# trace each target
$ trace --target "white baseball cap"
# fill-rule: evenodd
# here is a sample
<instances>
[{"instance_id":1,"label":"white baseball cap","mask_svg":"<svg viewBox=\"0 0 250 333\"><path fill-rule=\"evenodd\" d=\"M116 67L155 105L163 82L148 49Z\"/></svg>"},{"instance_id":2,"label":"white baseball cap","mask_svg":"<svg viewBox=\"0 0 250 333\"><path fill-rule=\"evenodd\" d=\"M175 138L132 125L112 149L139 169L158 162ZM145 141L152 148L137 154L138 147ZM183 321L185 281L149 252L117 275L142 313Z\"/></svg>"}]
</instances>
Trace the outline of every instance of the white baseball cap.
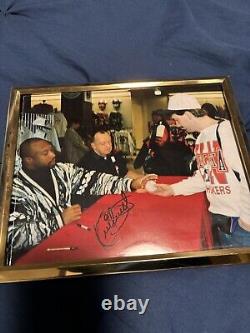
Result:
<instances>
[{"instance_id":1,"label":"white baseball cap","mask_svg":"<svg viewBox=\"0 0 250 333\"><path fill-rule=\"evenodd\" d=\"M178 93L171 96L170 96L168 104L168 110L184 110L201 109L201 106L197 99L194 96L186 94L187 93Z\"/></svg>"}]
</instances>

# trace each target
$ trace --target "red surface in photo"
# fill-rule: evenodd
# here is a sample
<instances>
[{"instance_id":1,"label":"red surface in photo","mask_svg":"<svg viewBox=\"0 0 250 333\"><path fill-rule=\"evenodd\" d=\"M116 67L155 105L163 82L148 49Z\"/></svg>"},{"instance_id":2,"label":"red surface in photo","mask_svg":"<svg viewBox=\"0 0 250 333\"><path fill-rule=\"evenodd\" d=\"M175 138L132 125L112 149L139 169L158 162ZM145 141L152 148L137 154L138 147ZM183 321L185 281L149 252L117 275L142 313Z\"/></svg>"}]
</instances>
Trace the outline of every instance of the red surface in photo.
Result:
<instances>
[{"instance_id":1,"label":"red surface in photo","mask_svg":"<svg viewBox=\"0 0 250 333\"><path fill-rule=\"evenodd\" d=\"M207 209L207 202L204 192L188 196L180 196L167 198L145 193L136 193L132 192L124 195L108 195L103 197L90 207L84 211L80 220L65 226L16 261L15 265L50 263L64 263L127 257L193 251L212 248L212 240L209 215ZM183 177L159 177L159 183L173 183L183 179Z\"/></svg>"}]
</instances>

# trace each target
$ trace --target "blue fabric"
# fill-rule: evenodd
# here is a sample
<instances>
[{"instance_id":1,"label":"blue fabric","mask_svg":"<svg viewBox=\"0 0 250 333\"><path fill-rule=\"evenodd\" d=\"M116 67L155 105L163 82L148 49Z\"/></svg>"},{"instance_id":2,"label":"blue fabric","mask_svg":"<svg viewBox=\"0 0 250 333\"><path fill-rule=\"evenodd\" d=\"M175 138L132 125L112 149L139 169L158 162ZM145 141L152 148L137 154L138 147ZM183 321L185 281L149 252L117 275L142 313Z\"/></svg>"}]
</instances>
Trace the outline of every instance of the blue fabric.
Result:
<instances>
[{"instance_id":1,"label":"blue fabric","mask_svg":"<svg viewBox=\"0 0 250 333\"><path fill-rule=\"evenodd\" d=\"M243 244L248 247L250 246L250 239L249 232L246 231L238 225L237 224L235 231L232 235L231 241L232 239L232 244L236 247L243 246L240 244Z\"/></svg>"},{"instance_id":2,"label":"blue fabric","mask_svg":"<svg viewBox=\"0 0 250 333\"><path fill-rule=\"evenodd\" d=\"M67 84L81 84L87 82L103 82L139 79L178 79L182 78L230 75L244 123L250 133L250 39L250 2L246 0L174 0L126 0L73 0L0 0L0 153L3 145L6 114L11 86L20 86ZM100 332L249 332L250 321L249 312L250 287L248 281L250 265L176 270L149 273L42 282L38 283L0 285L0 332L39 332L39 322L42 329L48 328L49 318L59 328L73 327L70 331L82 331L90 324ZM111 297L115 293L126 298L151 298L149 308L143 317L131 312L103 312L100 308L100 297ZM93 323L89 317L96 318Z\"/></svg>"}]
</instances>

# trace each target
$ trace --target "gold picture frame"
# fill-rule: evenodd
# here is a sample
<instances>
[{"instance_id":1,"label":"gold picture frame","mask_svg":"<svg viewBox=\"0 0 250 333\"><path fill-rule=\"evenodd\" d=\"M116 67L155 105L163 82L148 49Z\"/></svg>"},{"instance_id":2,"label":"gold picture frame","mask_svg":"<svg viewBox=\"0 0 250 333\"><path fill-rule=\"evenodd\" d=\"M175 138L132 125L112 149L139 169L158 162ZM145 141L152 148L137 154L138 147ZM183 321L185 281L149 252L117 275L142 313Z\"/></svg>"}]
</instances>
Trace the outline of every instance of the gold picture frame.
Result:
<instances>
[{"instance_id":1,"label":"gold picture frame","mask_svg":"<svg viewBox=\"0 0 250 333\"><path fill-rule=\"evenodd\" d=\"M248 187L250 186L250 163L247 137L240 117L240 113L228 77L216 77L177 80L138 81L128 82L38 87L13 88L11 92L6 130L1 179L0 206L0 282L26 281L78 276L133 272L215 264L245 263L250 262L250 247L226 247L218 248L213 245L211 226L205 196L189 197L174 197L169 199L149 193L126 193L105 196L84 211L84 223L73 223L63 226L20 256L16 262L9 258L9 253L13 245L7 244L8 230L13 210L11 198L13 191L13 180L21 169L19 150L20 144L24 139L23 125L34 125L34 119L29 115L38 113L43 114L36 123L39 134L44 135L46 128L54 131L54 121L51 127L46 115L62 109L62 99L65 98L63 114L69 122L74 112L73 101L80 100L80 115L83 119L83 127L86 132L89 115L98 113L98 104L104 103L109 116L112 111L119 112L119 106L123 119L122 128L114 128L114 133L124 130L131 141L134 147L126 154L133 163L149 132L152 111L162 110L171 126L173 136L178 127L171 123L171 116L168 109L169 98L176 94L187 94L196 98L202 106L206 103L212 104L221 117L229 120ZM193 220L186 218L191 206L192 208ZM185 144L183 135L178 137L178 130L177 140ZM176 175L166 180L175 183ZM45 109L41 112L35 108L39 105ZM159 180L166 181L164 174Z\"/></svg>"}]
</instances>

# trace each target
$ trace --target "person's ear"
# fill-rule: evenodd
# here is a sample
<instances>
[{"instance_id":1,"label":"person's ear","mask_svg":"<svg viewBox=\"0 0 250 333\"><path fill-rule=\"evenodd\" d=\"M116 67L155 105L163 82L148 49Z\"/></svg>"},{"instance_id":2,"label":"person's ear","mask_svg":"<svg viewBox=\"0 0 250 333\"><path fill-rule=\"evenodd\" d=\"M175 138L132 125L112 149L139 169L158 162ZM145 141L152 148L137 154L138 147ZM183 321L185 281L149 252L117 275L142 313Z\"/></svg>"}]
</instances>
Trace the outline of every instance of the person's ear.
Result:
<instances>
[{"instance_id":1,"label":"person's ear","mask_svg":"<svg viewBox=\"0 0 250 333\"><path fill-rule=\"evenodd\" d=\"M94 142L91 142L90 145L93 150L95 149L95 146Z\"/></svg>"},{"instance_id":2,"label":"person's ear","mask_svg":"<svg viewBox=\"0 0 250 333\"><path fill-rule=\"evenodd\" d=\"M33 160L33 158L31 157L25 157L23 160L24 164L28 166L30 166L32 164Z\"/></svg>"}]
</instances>

